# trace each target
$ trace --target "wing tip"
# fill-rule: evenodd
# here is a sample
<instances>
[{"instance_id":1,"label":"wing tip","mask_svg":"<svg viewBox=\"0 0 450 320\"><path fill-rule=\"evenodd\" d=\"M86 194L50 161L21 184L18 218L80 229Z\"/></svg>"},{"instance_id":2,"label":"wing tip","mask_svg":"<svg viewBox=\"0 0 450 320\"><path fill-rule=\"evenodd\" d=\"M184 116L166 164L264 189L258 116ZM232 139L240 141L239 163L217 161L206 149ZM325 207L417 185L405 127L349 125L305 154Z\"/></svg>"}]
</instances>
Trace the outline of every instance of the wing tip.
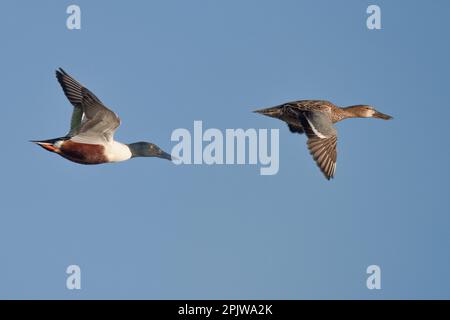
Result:
<instances>
[{"instance_id":1,"label":"wing tip","mask_svg":"<svg viewBox=\"0 0 450 320\"><path fill-rule=\"evenodd\" d=\"M63 84L64 78L64 76L67 76L67 73L61 68L57 68L59 69L55 70L55 74L58 81L59 82L62 84Z\"/></svg>"},{"instance_id":2,"label":"wing tip","mask_svg":"<svg viewBox=\"0 0 450 320\"><path fill-rule=\"evenodd\" d=\"M62 67L58 67L60 68L56 69L56 73L59 74L67 75L67 71L66 73L65 71Z\"/></svg>"}]
</instances>

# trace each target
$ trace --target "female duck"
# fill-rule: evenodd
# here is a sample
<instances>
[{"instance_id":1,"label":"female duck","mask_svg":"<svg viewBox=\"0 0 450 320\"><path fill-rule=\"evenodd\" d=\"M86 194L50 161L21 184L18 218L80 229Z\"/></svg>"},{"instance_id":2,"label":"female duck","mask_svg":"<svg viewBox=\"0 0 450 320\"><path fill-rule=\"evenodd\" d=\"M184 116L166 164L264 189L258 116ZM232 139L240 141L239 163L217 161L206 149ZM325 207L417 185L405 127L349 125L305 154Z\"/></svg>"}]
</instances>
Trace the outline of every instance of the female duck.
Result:
<instances>
[{"instance_id":1,"label":"female duck","mask_svg":"<svg viewBox=\"0 0 450 320\"><path fill-rule=\"evenodd\" d=\"M385 120L393 119L392 117L377 111L373 107L366 105L358 105L341 108L328 101L320 100L303 100L286 103L275 107L253 111L254 112L279 119L286 122L291 132L300 134L306 133L308 139L307 142L308 149L319 167L328 180L334 177L336 167L337 153L336 149L337 143L337 132L333 125L336 122L349 118L377 118Z\"/></svg>"}]
</instances>

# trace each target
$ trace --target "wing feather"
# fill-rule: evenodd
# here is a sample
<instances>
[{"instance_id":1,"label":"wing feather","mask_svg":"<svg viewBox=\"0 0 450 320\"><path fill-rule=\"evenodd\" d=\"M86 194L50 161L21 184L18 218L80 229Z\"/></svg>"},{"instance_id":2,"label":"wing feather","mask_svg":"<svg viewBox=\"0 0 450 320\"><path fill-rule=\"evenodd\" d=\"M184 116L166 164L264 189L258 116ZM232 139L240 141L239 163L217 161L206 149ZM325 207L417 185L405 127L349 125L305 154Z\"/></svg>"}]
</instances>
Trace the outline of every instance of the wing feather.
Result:
<instances>
[{"instance_id":1,"label":"wing feather","mask_svg":"<svg viewBox=\"0 0 450 320\"><path fill-rule=\"evenodd\" d=\"M72 115L70 131L66 136L74 137L75 140L86 142L91 141L112 141L115 130L120 126L120 119L114 112L109 109L89 90L72 77L61 68L56 71L56 76L66 96L74 108Z\"/></svg>"},{"instance_id":2,"label":"wing feather","mask_svg":"<svg viewBox=\"0 0 450 320\"><path fill-rule=\"evenodd\" d=\"M336 167L337 153L336 149L337 147L337 132L333 125L331 120L326 113L318 111L307 111L300 114L299 119L308 137L307 145L311 155L322 172L328 180L334 177Z\"/></svg>"}]
</instances>

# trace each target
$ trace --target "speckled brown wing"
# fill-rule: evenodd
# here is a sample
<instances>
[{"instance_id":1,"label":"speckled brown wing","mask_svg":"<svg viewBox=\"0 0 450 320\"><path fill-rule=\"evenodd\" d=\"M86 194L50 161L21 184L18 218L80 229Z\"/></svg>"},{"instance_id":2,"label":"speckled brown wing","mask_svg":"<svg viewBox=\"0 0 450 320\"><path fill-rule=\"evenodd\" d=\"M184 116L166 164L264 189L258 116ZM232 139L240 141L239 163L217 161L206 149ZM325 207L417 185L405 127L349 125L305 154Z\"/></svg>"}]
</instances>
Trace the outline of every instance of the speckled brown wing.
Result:
<instances>
[{"instance_id":1,"label":"speckled brown wing","mask_svg":"<svg viewBox=\"0 0 450 320\"><path fill-rule=\"evenodd\" d=\"M308 137L307 145L310 152L318 166L329 181L334 176L336 168L337 154L336 147L337 149L337 133L328 114L318 111L305 111L300 114L299 119Z\"/></svg>"},{"instance_id":2,"label":"speckled brown wing","mask_svg":"<svg viewBox=\"0 0 450 320\"><path fill-rule=\"evenodd\" d=\"M336 149L337 143L337 136L332 136L328 138L318 138L314 137L308 139L307 144L311 154L319 167L327 179L329 180L334 177L336 167L337 153Z\"/></svg>"}]
</instances>

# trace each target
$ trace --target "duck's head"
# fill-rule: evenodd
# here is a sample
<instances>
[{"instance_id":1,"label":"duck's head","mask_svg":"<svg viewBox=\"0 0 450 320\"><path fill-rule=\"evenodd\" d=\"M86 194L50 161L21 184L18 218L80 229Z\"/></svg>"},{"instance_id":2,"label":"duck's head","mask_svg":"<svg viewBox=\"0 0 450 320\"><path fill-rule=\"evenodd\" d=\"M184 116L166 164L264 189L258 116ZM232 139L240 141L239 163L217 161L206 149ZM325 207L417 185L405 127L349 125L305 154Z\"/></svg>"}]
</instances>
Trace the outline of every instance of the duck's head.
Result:
<instances>
[{"instance_id":1,"label":"duck's head","mask_svg":"<svg viewBox=\"0 0 450 320\"><path fill-rule=\"evenodd\" d=\"M134 143L128 144L128 146L132 154L132 157L157 157L169 160L173 160L172 159L171 155L165 152L155 144L146 142L138 142Z\"/></svg>"},{"instance_id":2,"label":"duck's head","mask_svg":"<svg viewBox=\"0 0 450 320\"><path fill-rule=\"evenodd\" d=\"M373 107L368 105L354 105L356 106L352 106L344 108L343 108L351 117L368 118L377 118L385 120L389 120L393 118L392 117L386 114L384 114L378 111Z\"/></svg>"}]
</instances>

